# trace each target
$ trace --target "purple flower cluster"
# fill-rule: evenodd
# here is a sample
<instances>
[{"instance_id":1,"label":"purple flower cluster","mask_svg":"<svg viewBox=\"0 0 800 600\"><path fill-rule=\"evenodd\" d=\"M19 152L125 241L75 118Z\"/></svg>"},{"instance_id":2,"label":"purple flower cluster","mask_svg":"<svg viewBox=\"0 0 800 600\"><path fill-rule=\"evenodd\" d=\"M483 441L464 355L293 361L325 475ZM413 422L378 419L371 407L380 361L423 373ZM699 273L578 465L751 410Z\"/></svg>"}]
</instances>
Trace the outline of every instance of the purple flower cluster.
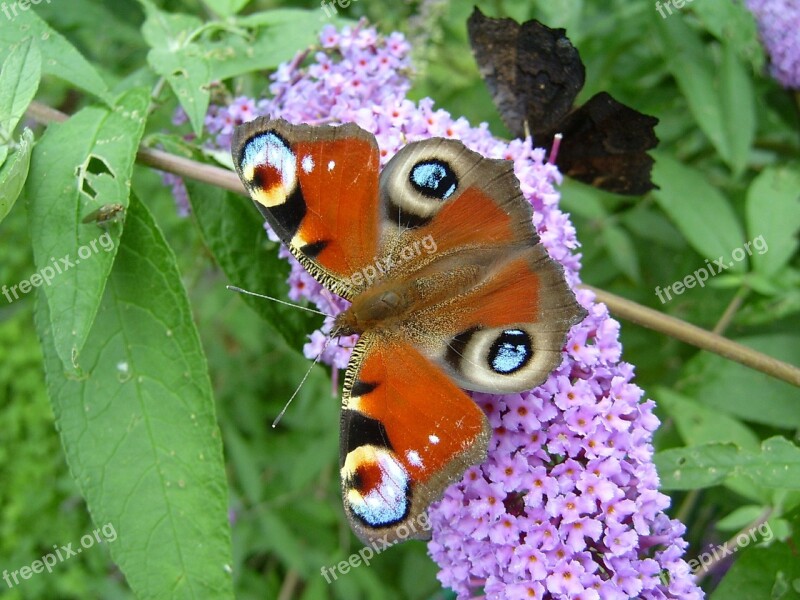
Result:
<instances>
[{"instance_id":1,"label":"purple flower cluster","mask_svg":"<svg viewBox=\"0 0 800 600\"><path fill-rule=\"evenodd\" d=\"M761 39L770 57L771 74L784 88L800 90L800 3L795 0L746 0L746 5L756 18Z\"/></svg>"},{"instance_id":2,"label":"purple flower cluster","mask_svg":"<svg viewBox=\"0 0 800 600\"><path fill-rule=\"evenodd\" d=\"M470 468L429 511L434 532L428 551L440 567L439 579L460 597L567 599L697 599L703 597L682 557L685 551L684 526L664 515L670 499L658 491L658 478L652 460L652 433L658 426L651 401L642 401L642 390L632 383L633 366L620 361L619 325L588 291L576 293L590 315L571 330L561 366L540 387L517 395L473 394L486 413L494 431L486 463ZM353 121L376 135L384 164L404 143L437 136L455 138L486 157L511 159L523 193L534 208L534 223L549 254L563 265L571 286L579 284L580 255L574 227L558 206L561 175L530 139L507 142L492 137L485 123L475 127L462 118L454 119L428 99L415 103L406 98L409 45L399 33L384 38L363 24L340 31L328 25L321 34L322 48L307 65L304 54L277 70L271 88L274 97L258 106L258 112L294 122L316 123ZM282 247L280 254L292 263L289 297L296 301L305 299L332 316L344 310L348 303L324 290ZM303 351L341 370L346 366L355 337L325 346L331 321L313 333ZM226 136L230 108L215 107L212 117L221 123L216 135Z\"/></svg>"},{"instance_id":3,"label":"purple flower cluster","mask_svg":"<svg viewBox=\"0 0 800 600\"><path fill-rule=\"evenodd\" d=\"M211 105L205 118L205 128L209 135L214 137L212 147L221 150L230 150L232 135L235 127L249 121L261 115L266 114L263 109L264 101L257 104L254 100L244 96L238 96L229 106Z\"/></svg>"},{"instance_id":4,"label":"purple flower cluster","mask_svg":"<svg viewBox=\"0 0 800 600\"><path fill-rule=\"evenodd\" d=\"M311 124L352 121L355 111L370 114L372 105L380 105L392 98L405 96L410 86L406 74L410 69L409 44L401 34L395 33L385 38L379 37L376 30L361 24L353 28L346 28L340 34L332 24L323 28L320 38L322 48L315 53L313 63L303 69L299 66L308 54L303 52L294 60L279 67L274 75L270 90L273 96L264 106L265 114Z\"/></svg>"},{"instance_id":5,"label":"purple flower cluster","mask_svg":"<svg viewBox=\"0 0 800 600\"><path fill-rule=\"evenodd\" d=\"M632 383L633 366L620 361L619 324L609 317L605 305L593 303L592 293L579 291L578 298L591 314L570 333L563 363L540 388L520 394L500 396L475 393L475 400L483 407L494 430L486 463L471 468L460 483L450 487L430 515L435 530L428 549L441 568L439 579L466 599L482 590L488 598L570 598L583 600L641 598L702 598L684 559L683 524L664 515L670 498L658 492L658 478L652 460L652 433L659 424L650 401L642 402L642 390Z\"/></svg>"}]
</instances>

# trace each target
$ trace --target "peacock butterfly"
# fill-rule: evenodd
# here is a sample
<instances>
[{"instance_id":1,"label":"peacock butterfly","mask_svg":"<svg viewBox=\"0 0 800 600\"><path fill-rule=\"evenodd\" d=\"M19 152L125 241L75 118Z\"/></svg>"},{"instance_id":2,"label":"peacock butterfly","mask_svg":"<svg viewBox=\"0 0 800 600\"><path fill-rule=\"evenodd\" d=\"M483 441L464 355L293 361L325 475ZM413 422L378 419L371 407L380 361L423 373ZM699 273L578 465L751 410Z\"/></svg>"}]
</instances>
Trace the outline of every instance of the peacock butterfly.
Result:
<instances>
[{"instance_id":1,"label":"peacock butterfly","mask_svg":"<svg viewBox=\"0 0 800 600\"><path fill-rule=\"evenodd\" d=\"M538 386L561 361L567 330L586 315L568 286L561 266L549 257L532 224L532 206L523 198L510 161L486 159L455 140L435 138L406 145L380 170L376 137L354 124L310 126L260 118L236 128L231 150L236 171L261 213L294 256L326 288L351 302L350 307L336 317L331 336L359 334L344 380L341 409L340 468L343 503L353 531L366 543L430 536L414 525L425 521L426 510L469 466L484 461L491 432L486 416L462 389L499 393L523 391Z\"/></svg>"},{"instance_id":2,"label":"peacock butterfly","mask_svg":"<svg viewBox=\"0 0 800 600\"><path fill-rule=\"evenodd\" d=\"M512 135L521 139L530 131L538 145L550 150L555 134L562 133L563 139L558 150L558 165L562 172L574 178L605 190L621 194L640 195L655 187L650 178L653 160L646 152L659 142L653 130L659 119L639 112L619 102L606 92L596 94L580 107L573 108L573 104L585 81L585 69L578 52L567 37L564 29L552 29L535 20L519 23L509 18L496 19L487 17L476 7L468 20L468 34L476 61L502 118Z\"/></svg>"}]
</instances>

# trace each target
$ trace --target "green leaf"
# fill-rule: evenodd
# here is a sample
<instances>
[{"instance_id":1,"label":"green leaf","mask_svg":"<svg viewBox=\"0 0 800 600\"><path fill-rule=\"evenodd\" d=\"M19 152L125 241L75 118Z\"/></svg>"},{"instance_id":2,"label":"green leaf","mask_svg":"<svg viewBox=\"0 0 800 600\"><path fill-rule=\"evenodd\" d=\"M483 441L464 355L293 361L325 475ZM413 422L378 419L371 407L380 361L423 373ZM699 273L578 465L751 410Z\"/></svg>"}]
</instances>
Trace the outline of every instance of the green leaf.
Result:
<instances>
[{"instance_id":1,"label":"green leaf","mask_svg":"<svg viewBox=\"0 0 800 600\"><path fill-rule=\"evenodd\" d=\"M43 286L49 306L56 349L67 369L79 369L79 354L92 326L117 249L122 224L115 224L105 231L92 223L82 223L83 218L103 205L117 203L127 207L133 164L144 129L149 97L147 89L134 89L122 95L113 109L90 107L81 110L64 123L51 125L34 149L28 186L29 218L35 261L39 272L52 272L51 283Z\"/></svg>"},{"instance_id":2,"label":"green leaf","mask_svg":"<svg viewBox=\"0 0 800 600\"><path fill-rule=\"evenodd\" d=\"M673 221L692 247L702 256L712 261L722 256L730 271L741 273L745 271L745 262L731 260L732 252L741 247L745 239L743 229L727 200L717 189L708 183L705 175L699 171L678 162L665 153L655 152L656 160L653 172L653 179L661 188L651 192L661 208Z\"/></svg>"},{"instance_id":3,"label":"green leaf","mask_svg":"<svg viewBox=\"0 0 800 600\"><path fill-rule=\"evenodd\" d=\"M308 571L308 565L304 559L306 554L291 530L278 515L267 506L260 511L257 522L266 548L288 566L302 573Z\"/></svg>"},{"instance_id":4,"label":"green leaf","mask_svg":"<svg viewBox=\"0 0 800 600\"><path fill-rule=\"evenodd\" d=\"M792 385L710 353L703 352L689 361L685 370L685 376L681 384L681 392L697 399L710 409L750 421L786 429L800 428L800 390ZM788 333L740 338L738 342L791 364L800 364L800 337Z\"/></svg>"},{"instance_id":5,"label":"green leaf","mask_svg":"<svg viewBox=\"0 0 800 600\"><path fill-rule=\"evenodd\" d=\"M262 478L262 471L259 467L256 457L244 440L241 433L234 427L223 428L225 443L225 454L227 461L236 471L237 487L242 490L249 506L255 506L262 502L265 489Z\"/></svg>"},{"instance_id":6,"label":"green leaf","mask_svg":"<svg viewBox=\"0 0 800 600\"><path fill-rule=\"evenodd\" d=\"M750 477L756 485L777 489L800 490L800 448L785 438L778 436L765 440L762 444L760 454L747 453L747 461L744 466L739 468L741 474Z\"/></svg>"},{"instance_id":7,"label":"green leaf","mask_svg":"<svg viewBox=\"0 0 800 600\"><path fill-rule=\"evenodd\" d=\"M237 31L227 32L217 41L207 41L203 43L203 49L211 67L211 80L224 80L250 72L274 69L280 64L293 58L298 51L311 46L318 41L318 27L309 27L309 21L314 19L314 11L291 9L282 9L263 12L238 19L237 23L259 29L247 37Z\"/></svg>"},{"instance_id":8,"label":"green leaf","mask_svg":"<svg viewBox=\"0 0 800 600\"><path fill-rule=\"evenodd\" d=\"M190 43L192 38L204 23L197 17L181 13L169 13L161 10L149 0L138 0L145 10L146 19L142 26L142 33L148 45L152 48L159 48L167 50L177 50Z\"/></svg>"},{"instance_id":9,"label":"green leaf","mask_svg":"<svg viewBox=\"0 0 800 600\"><path fill-rule=\"evenodd\" d=\"M665 48L668 68L675 79L699 128L706 134L722 158L736 174L743 171L747 161L755 130L755 99L749 74L738 58L735 44L723 43L721 60L715 61L699 34L681 19L660 19L661 25L659 29Z\"/></svg>"},{"instance_id":10,"label":"green leaf","mask_svg":"<svg viewBox=\"0 0 800 600\"><path fill-rule=\"evenodd\" d=\"M743 544L737 550L740 554L721 582L708 600L751 600L755 598L763 598L773 600L800 600L800 562L797 556L797 549L793 542L780 542L771 535L772 531L769 527L759 526L757 540L772 541L770 545ZM792 519L792 527L795 537L800 529L800 519L796 512Z\"/></svg>"},{"instance_id":11,"label":"green leaf","mask_svg":"<svg viewBox=\"0 0 800 600\"><path fill-rule=\"evenodd\" d=\"M159 48L153 49L148 53L148 62L157 73L166 79L188 117L194 131L198 135L202 134L210 97L210 90L208 86L210 79L210 67L199 46L195 44L190 44L178 50L171 50Z\"/></svg>"},{"instance_id":12,"label":"green leaf","mask_svg":"<svg viewBox=\"0 0 800 600\"><path fill-rule=\"evenodd\" d=\"M796 167L783 166L767 168L754 179L748 190L746 204L747 227L755 246L752 258L754 268L758 273L769 276L774 275L784 267L795 253L798 247L797 233L800 228L800 173Z\"/></svg>"},{"instance_id":13,"label":"green leaf","mask_svg":"<svg viewBox=\"0 0 800 600\"><path fill-rule=\"evenodd\" d=\"M665 47L664 51L667 61L667 66L685 97L689 108L698 126L708 137L726 162L730 159L726 142L725 126L719 97L716 87L716 67L699 35L680 18L668 18L660 20L661 25L659 29Z\"/></svg>"},{"instance_id":14,"label":"green leaf","mask_svg":"<svg viewBox=\"0 0 800 600\"><path fill-rule=\"evenodd\" d=\"M602 237L606 250L615 266L621 270L628 278L637 283L641 282L641 275L637 252L629 234L622 228L611 224L607 224L601 228Z\"/></svg>"},{"instance_id":15,"label":"green leaf","mask_svg":"<svg viewBox=\"0 0 800 600\"><path fill-rule=\"evenodd\" d=\"M763 442L759 451L755 452L741 449L732 444L713 443L690 447L670 449L657 453L654 458L661 480L663 490L683 490L703 488L722 483L728 477L749 477L755 486L784 490L800 490L800 449L783 437L776 436Z\"/></svg>"},{"instance_id":16,"label":"green leaf","mask_svg":"<svg viewBox=\"0 0 800 600\"><path fill-rule=\"evenodd\" d=\"M146 59L155 72L166 79L188 117L194 131L199 136L202 132L210 96L209 82L212 78L209 63L201 47L193 41L203 25L199 19L193 16L182 14L172 14L159 10L150 0L139 0L143 6L147 17L142 27L142 31L146 41L152 47Z\"/></svg>"},{"instance_id":17,"label":"green leaf","mask_svg":"<svg viewBox=\"0 0 800 600\"><path fill-rule=\"evenodd\" d=\"M745 505L739 507L715 523L715 527L721 531L737 531L758 520L763 516L767 507L759 505Z\"/></svg>"},{"instance_id":18,"label":"green leaf","mask_svg":"<svg viewBox=\"0 0 800 600\"><path fill-rule=\"evenodd\" d=\"M642 239L662 245L669 249L679 251L685 251L686 244L680 233L662 211L651 205L639 204L621 214L619 218L626 228Z\"/></svg>"},{"instance_id":19,"label":"green leaf","mask_svg":"<svg viewBox=\"0 0 800 600\"><path fill-rule=\"evenodd\" d=\"M234 15L243 9L251 0L204 0L204 3L210 7L215 13L221 17L229 17Z\"/></svg>"},{"instance_id":20,"label":"green leaf","mask_svg":"<svg viewBox=\"0 0 800 600\"><path fill-rule=\"evenodd\" d=\"M759 439L752 431L739 421L723 413L706 407L699 403L665 388L660 388L655 392L659 407L665 410L672 418L681 437L687 446L693 447L711 443L731 443L742 450L759 451ZM770 493L753 484L749 478L730 476L725 479L724 484L727 488L744 497L751 498L755 501L769 502Z\"/></svg>"},{"instance_id":21,"label":"green leaf","mask_svg":"<svg viewBox=\"0 0 800 600\"><path fill-rule=\"evenodd\" d=\"M74 46L38 16L34 10L19 11L14 20L14 26L0 26L0 54L5 55L7 49L28 38L34 38L42 57L41 74L53 75L109 103L112 99L106 84L91 64L76 50Z\"/></svg>"},{"instance_id":22,"label":"green leaf","mask_svg":"<svg viewBox=\"0 0 800 600\"><path fill-rule=\"evenodd\" d=\"M605 193L592 187L573 180L569 178L565 178L561 186L561 197L560 206L564 210L588 219L601 221L608 217L608 213L601 199Z\"/></svg>"},{"instance_id":23,"label":"green leaf","mask_svg":"<svg viewBox=\"0 0 800 600\"><path fill-rule=\"evenodd\" d=\"M288 27L299 29L300 23L305 22L305 30L312 33L315 37L317 32L325 22L330 22L324 16L324 11L316 9L278 8L253 13L237 17L236 22L239 26L258 28L273 27L277 28ZM319 25L315 27L308 27L309 21L315 17ZM344 21L352 22L345 19L340 19Z\"/></svg>"},{"instance_id":24,"label":"green leaf","mask_svg":"<svg viewBox=\"0 0 800 600\"><path fill-rule=\"evenodd\" d=\"M740 450L734 444L707 444L693 447L668 449L655 454L654 461L660 477L662 490L692 490L721 484L730 473L740 456Z\"/></svg>"},{"instance_id":25,"label":"green leaf","mask_svg":"<svg viewBox=\"0 0 800 600\"><path fill-rule=\"evenodd\" d=\"M5 60L0 75L0 138L8 140L12 135L16 127L36 93L41 75L41 55L37 45L31 37L17 44Z\"/></svg>"},{"instance_id":26,"label":"green leaf","mask_svg":"<svg viewBox=\"0 0 800 600\"><path fill-rule=\"evenodd\" d=\"M697 15L705 28L721 41L726 43L736 50L740 57L749 62L754 72L761 72L765 62L765 54L763 46L760 42L754 18L743 2L696 2L692 4L692 12Z\"/></svg>"},{"instance_id":27,"label":"green leaf","mask_svg":"<svg viewBox=\"0 0 800 600\"><path fill-rule=\"evenodd\" d=\"M716 410L710 409L694 401L687 397L676 393L666 388L660 388L654 393L660 407L668 412L674 421L681 436L687 446L696 446L714 442L735 444L737 447L748 450L757 450L759 445L758 437L748 428L739 421Z\"/></svg>"},{"instance_id":28,"label":"green leaf","mask_svg":"<svg viewBox=\"0 0 800 600\"><path fill-rule=\"evenodd\" d=\"M32 148L34 143L32 130L26 128L23 132L16 151L11 157L10 161L4 165L0 171L0 223L8 215L15 203L26 181L29 169Z\"/></svg>"},{"instance_id":29,"label":"green leaf","mask_svg":"<svg viewBox=\"0 0 800 600\"><path fill-rule=\"evenodd\" d=\"M98 528L109 524L119 536L107 546L138 598L234 598L230 573L231 547L227 511L227 488L219 433L206 362L174 255L144 205L132 196L119 252L95 323L84 347L85 374L78 379L65 373L55 344L47 302L39 294L36 323L44 353L47 382L57 425L71 470Z\"/></svg>"},{"instance_id":30,"label":"green leaf","mask_svg":"<svg viewBox=\"0 0 800 600\"><path fill-rule=\"evenodd\" d=\"M206 244L232 284L247 290L286 301L288 289L286 282L289 270L288 262L277 257L277 243L268 249L269 242L264 229L264 221L250 199L210 186L186 180L193 214L197 221ZM298 309L294 309L269 300L243 295L242 300L265 319L287 342L290 347L298 348L312 330L320 325L320 318Z\"/></svg>"},{"instance_id":31,"label":"green leaf","mask_svg":"<svg viewBox=\"0 0 800 600\"><path fill-rule=\"evenodd\" d=\"M720 94L726 143L729 149L729 163L734 174L738 176L746 168L756 130L755 95L750 74L738 58L736 47L728 43L723 45L723 53L720 74Z\"/></svg>"}]
</instances>

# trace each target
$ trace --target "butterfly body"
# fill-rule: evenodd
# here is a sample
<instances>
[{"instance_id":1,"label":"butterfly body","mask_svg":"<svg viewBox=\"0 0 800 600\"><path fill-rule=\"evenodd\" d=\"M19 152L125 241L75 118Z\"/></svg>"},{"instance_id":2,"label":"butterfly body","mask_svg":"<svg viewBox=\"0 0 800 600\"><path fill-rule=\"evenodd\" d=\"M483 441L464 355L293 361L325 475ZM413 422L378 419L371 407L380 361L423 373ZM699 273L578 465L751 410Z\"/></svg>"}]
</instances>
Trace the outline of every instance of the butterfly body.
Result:
<instances>
[{"instance_id":1,"label":"butterfly body","mask_svg":"<svg viewBox=\"0 0 800 600\"><path fill-rule=\"evenodd\" d=\"M562 268L547 255L532 224L532 209L521 193L510 162L483 158L456 141L436 138L406 145L379 171L379 153L374 137L354 125L312 127L259 118L236 129L233 144L234 165L257 206L289 249L317 280L352 304L334 319L331 336L360 334L345 376L342 402L340 468L344 506L354 532L365 542L381 539L388 541L427 536L426 509L471 465L484 461L491 430L484 414L462 389L499 393L524 391L539 385L560 362L567 330L585 315L565 281Z\"/></svg>"}]
</instances>

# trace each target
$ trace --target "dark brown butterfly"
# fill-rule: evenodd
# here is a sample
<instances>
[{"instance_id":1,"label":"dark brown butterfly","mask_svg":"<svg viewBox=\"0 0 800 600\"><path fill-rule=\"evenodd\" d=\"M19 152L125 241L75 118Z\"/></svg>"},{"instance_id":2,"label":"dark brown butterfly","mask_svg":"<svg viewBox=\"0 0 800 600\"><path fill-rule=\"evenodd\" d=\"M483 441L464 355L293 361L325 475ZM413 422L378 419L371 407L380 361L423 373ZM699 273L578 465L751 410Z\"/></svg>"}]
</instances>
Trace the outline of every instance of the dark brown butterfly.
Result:
<instances>
[{"instance_id":1,"label":"dark brown butterfly","mask_svg":"<svg viewBox=\"0 0 800 600\"><path fill-rule=\"evenodd\" d=\"M520 23L508 18L496 19L487 17L476 7L468 22L469 39L479 68L503 120L513 136L521 138L530 132L538 145L550 150L555 134L563 133L563 140L558 151L557 162L562 172L576 179L608 191L638 196L656 187L649 178L654 160L645 153L659 142L653 130L659 119L641 113L617 101L606 92L598 93L582 106L574 107L574 101L585 82L585 69L578 52L566 36L565 29L552 29L535 20Z\"/></svg>"}]
</instances>

